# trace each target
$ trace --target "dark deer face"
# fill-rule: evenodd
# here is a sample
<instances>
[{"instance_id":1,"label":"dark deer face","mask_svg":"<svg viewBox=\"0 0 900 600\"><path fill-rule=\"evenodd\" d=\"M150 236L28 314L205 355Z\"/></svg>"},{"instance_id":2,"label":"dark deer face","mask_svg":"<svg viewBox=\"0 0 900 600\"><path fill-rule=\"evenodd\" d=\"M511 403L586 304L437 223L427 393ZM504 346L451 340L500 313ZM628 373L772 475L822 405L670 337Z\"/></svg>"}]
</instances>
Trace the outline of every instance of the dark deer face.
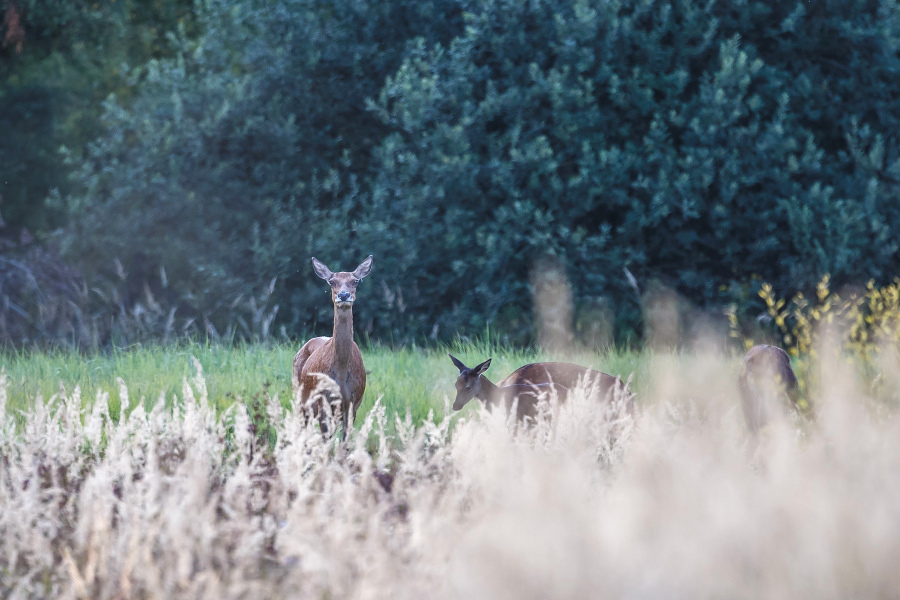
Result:
<instances>
[{"instance_id":1,"label":"dark deer face","mask_svg":"<svg viewBox=\"0 0 900 600\"><path fill-rule=\"evenodd\" d=\"M473 397L477 397L480 393L482 388L480 376L489 368L491 362L491 358L471 369L467 367L458 359L451 355L449 355L454 365L458 368L460 373L455 384L457 392L455 400L453 404L453 410L457 411L462 409Z\"/></svg>"},{"instance_id":2,"label":"dark deer face","mask_svg":"<svg viewBox=\"0 0 900 600\"><path fill-rule=\"evenodd\" d=\"M361 280L371 272L373 260L373 256L369 255L353 272L342 272L334 273L325 265L314 257L312 257L312 262L315 273L331 286L333 304L340 309L350 309L355 301L357 287Z\"/></svg>"}]
</instances>

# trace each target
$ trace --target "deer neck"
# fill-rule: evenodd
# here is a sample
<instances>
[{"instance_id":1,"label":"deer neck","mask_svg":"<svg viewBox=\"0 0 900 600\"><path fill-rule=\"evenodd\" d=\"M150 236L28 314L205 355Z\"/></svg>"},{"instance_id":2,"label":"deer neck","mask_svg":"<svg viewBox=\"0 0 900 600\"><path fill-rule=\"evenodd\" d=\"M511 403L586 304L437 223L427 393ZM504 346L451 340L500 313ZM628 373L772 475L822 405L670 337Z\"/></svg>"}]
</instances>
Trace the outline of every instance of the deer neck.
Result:
<instances>
[{"instance_id":1,"label":"deer neck","mask_svg":"<svg viewBox=\"0 0 900 600\"><path fill-rule=\"evenodd\" d=\"M502 398L502 391L500 387L491 382L483 375L480 375L480 381L481 389L478 396L486 405L490 406L499 402Z\"/></svg>"},{"instance_id":2,"label":"deer neck","mask_svg":"<svg viewBox=\"0 0 900 600\"><path fill-rule=\"evenodd\" d=\"M334 363L337 369L344 372L348 369L353 343L353 323L352 308L339 308L335 305L334 326L332 339L334 358Z\"/></svg>"}]
</instances>

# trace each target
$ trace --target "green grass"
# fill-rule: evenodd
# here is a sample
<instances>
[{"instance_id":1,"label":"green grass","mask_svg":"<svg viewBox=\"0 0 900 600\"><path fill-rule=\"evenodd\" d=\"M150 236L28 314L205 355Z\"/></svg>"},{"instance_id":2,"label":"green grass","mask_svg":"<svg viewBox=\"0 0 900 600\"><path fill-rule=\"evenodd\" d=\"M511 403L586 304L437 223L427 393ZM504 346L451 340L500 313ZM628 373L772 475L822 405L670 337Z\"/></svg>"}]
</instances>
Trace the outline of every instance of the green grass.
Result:
<instances>
[{"instance_id":1,"label":"green grass","mask_svg":"<svg viewBox=\"0 0 900 600\"><path fill-rule=\"evenodd\" d=\"M287 398L290 394L290 379L283 376L290 364L290 349L286 347L272 347L252 346L231 348L199 345L137 348L87 356L72 352L59 351L47 353L24 352L0 355L0 365L5 368L9 381L9 409L29 409L39 396L45 400L59 391L61 385L71 392L78 385L85 403L92 402L98 391L109 392L112 400L119 398L117 378L121 377L126 384L132 407L142 400L148 409L153 406L162 393L169 404L176 393L181 398L184 378L191 378L197 374L190 356L196 356L204 370L211 400L219 409L229 406L238 398L248 398L266 389Z\"/></svg>"},{"instance_id":2,"label":"green grass","mask_svg":"<svg viewBox=\"0 0 900 600\"><path fill-rule=\"evenodd\" d=\"M191 356L196 357L202 365L211 403L222 411L239 399L248 404L268 393L288 407L291 396L291 361L299 345L251 345L234 347L193 344L192 345L140 347L87 356L69 351L0 353L0 365L5 369L9 382L8 410L28 411L39 397L46 401L63 387L70 393L79 385L85 405L90 405L99 391L109 392L114 415L119 403L118 377L126 383L131 409L141 401L148 410L163 396L168 407L176 396L181 399L184 378L189 380L197 374ZM460 343L446 349L409 347L397 349L375 346L362 350L368 374L367 387L359 415L366 415L380 396L390 422L397 416L403 418L408 411L417 424L433 409L438 418L442 418L445 396L452 402L457 371L447 356L448 350L471 367L488 358L494 359L487 376L496 382L527 362L564 358L528 350L493 347L484 343ZM602 354L582 353L564 359L625 377L634 372L636 382L647 369L647 353L610 352Z\"/></svg>"}]
</instances>

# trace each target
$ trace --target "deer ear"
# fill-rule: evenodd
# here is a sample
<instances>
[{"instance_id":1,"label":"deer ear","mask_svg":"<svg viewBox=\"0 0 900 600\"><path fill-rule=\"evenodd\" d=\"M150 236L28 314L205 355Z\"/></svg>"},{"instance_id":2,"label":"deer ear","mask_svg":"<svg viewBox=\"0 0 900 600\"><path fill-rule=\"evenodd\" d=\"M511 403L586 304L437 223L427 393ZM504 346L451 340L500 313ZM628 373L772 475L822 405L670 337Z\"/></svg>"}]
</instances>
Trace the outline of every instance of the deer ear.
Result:
<instances>
[{"instance_id":1,"label":"deer ear","mask_svg":"<svg viewBox=\"0 0 900 600\"><path fill-rule=\"evenodd\" d=\"M312 257L312 262L313 268L317 276L326 281L330 281L334 274L329 268L320 261L314 257Z\"/></svg>"},{"instance_id":2,"label":"deer ear","mask_svg":"<svg viewBox=\"0 0 900 600\"><path fill-rule=\"evenodd\" d=\"M362 279L368 275L371 271L373 263L373 255L369 255L355 270L353 274L356 279Z\"/></svg>"},{"instance_id":3,"label":"deer ear","mask_svg":"<svg viewBox=\"0 0 900 600\"><path fill-rule=\"evenodd\" d=\"M489 359L473 368L472 371L477 375L482 375L490 366L492 358Z\"/></svg>"},{"instance_id":4,"label":"deer ear","mask_svg":"<svg viewBox=\"0 0 900 600\"><path fill-rule=\"evenodd\" d=\"M461 361L452 355L448 353L448 355L453 363L458 369L461 372L468 369Z\"/></svg>"}]
</instances>

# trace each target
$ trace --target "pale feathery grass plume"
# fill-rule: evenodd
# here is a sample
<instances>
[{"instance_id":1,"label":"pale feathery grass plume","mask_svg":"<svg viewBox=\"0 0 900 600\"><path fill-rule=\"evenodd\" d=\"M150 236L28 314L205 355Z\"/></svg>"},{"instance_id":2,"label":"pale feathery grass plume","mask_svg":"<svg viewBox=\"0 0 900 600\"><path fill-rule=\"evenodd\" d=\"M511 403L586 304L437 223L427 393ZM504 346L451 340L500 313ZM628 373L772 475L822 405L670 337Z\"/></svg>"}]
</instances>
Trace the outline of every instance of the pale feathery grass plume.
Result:
<instances>
[{"instance_id":1,"label":"pale feathery grass plume","mask_svg":"<svg viewBox=\"0 0 900 600\"><path fill-rule=\"evenodd\" d=\"M380 399L344 444L322 436L295 399L285 410L276 398L266 398L265 415L275 435L274 445L261 438L243 402L218 412L198 368L169 405L160 396L148 412L143 400L111 419L109 393L103 392L85 409L78 390L35 402L16 429L13 415L2 413L0 477L0 584L11 598L243 598L247 597L346 598L702 598L891 597L900 586L895 558L900 550L900 431L896 417L873 409L851 368L838 354L821 349L820 413L811 428L790 420L767 431L761 457L749 457L734 382L736 359L708 354L654 355L636 417L577 388L563 404L551 396L542 400L537 421L528 427L501 411L475 410L453 419L430 416L418 427L408 415L390 423ZM0 374L0 405L6 400L7 380ZM128 403L125 383L119 383L119 401Z\"/></svg>"}]
</instances>

